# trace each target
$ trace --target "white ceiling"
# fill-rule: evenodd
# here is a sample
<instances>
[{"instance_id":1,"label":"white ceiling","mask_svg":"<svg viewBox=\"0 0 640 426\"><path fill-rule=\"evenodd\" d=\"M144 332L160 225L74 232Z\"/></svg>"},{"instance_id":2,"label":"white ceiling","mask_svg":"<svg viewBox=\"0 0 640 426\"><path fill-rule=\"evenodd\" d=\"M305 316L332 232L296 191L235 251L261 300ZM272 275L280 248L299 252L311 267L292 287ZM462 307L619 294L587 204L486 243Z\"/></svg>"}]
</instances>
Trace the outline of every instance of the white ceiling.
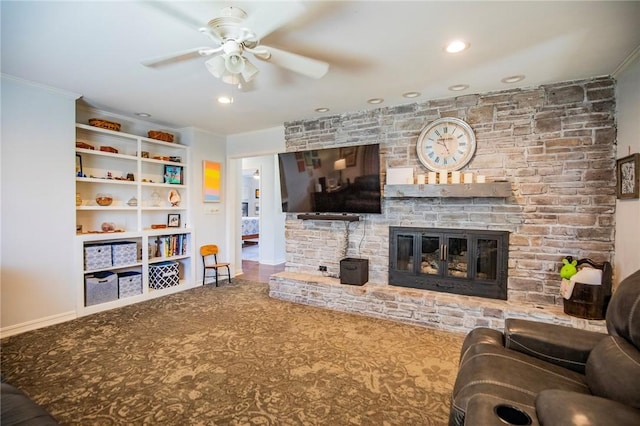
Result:
<instances>
[{"instance_id":1,"label":"white ceiling","mask_svg":"<svg viewBox=\"0 0 640 426\"><path fill-rule=\"evenodd\" d=\"M252 131L281 125L285 122L322 116L314 108L327 107L330 115L475 93L481 93L612 74L640 47L640 2L589 1L551 2L306 1L307 12L301 18L272 33L263 40L264 44L330 62L329 74L317 81L257 60L251 61L261 70L248 91L243 92L214 78L204 67L205 57L156 68L141 66L141 60L200 46L215 45L193 25L203 26L229 4L244 9L250 17L260 8L275 6L269 1L180 1L168 2L104 1L1 1L1 73L82 95L85 103L129 116L136 112L150 112L154 121L172 127L195 127L223 135ZM446 42L459 37L472 44L469 50L453 55L443 52ZM501 82L501 78L524 73L526 80L512 85ZM220 94L232 94L236 102L225 106L215 102ZM401 97L405 91L420 91L423 96L412 100ZM460 92L450 92L448 86L467 83L470 89ZM384 97L383 105L368 105L367 98Z\"/></svg>"}]
</instances>

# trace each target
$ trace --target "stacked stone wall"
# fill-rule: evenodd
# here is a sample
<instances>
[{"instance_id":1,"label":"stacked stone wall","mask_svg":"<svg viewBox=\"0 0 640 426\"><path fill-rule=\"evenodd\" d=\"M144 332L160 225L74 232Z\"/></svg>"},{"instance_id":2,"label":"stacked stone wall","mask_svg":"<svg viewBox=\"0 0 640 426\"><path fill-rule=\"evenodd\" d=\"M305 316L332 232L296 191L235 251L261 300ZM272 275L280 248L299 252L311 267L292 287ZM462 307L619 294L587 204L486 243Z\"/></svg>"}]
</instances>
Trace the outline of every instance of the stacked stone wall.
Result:
<instances>
[{"instance_id":1,"label":"stacked stone wall","mask_svg":"<svg viewBox=\"0 0 640 426\"><path fill-rule=\"evenodd\" d=\"M319 265L328 266L327 276L338 276L344 241L348 241L347 256L368 258L370 283L388 286L389 226L404 226L502 230L510 232L508 299L512 302L527 302L543 305L561 305L559 268L564 255L613 262L616 193L615 188L615 159L616 145L614 79L606 77L559 83L533 88L457 97L285 123L286 150L292 151L372 143L381 143L382 184L387 167L414 167L417 174L428 171L419 163L415 148L421 129L435 119L442 117L458 117L468 122L476 133L477 151L470 164L463 170L486 176L488 180L508 180L512 185L512 196L505 198L384 198L382 215L362 214L359 222L300 220L293 214L288 214L286 224L286 271L317 274Z\"/></svg>"},{"instance_id":2,"label":"stacked stone wall","mask_svg":"<svg viewBox=\"0 0 640 426\"><path fill-rule=\"evenodd\" d=\"M334 310L381 318L455 332L466 333L477 327L488 327L499 330L504 330L506 318L526 319L600 332L607 332L604 321L583 319L566 315L560 306L546 306L486 299L431 291L367 284L361 286L341 285L337 279L308 274L282 272L271 276L269 283L269 295L274 298Z\"/></svg>"}]
</instances>

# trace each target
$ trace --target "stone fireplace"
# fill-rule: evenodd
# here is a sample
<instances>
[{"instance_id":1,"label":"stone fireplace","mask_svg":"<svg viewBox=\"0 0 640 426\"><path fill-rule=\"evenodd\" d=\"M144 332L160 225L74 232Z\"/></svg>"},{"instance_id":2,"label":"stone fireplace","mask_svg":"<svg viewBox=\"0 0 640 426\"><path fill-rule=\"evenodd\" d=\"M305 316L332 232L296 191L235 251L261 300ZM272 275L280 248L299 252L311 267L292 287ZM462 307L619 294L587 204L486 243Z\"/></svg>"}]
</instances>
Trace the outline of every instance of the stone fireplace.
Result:
<instances>
[{"instance_id":1,"label":"stone fireplace","mask_svg":"<svg viewBox=\"0 0 640 426\"><path fill-rule=\"evenodd\" d=\"M286 271L274 280L273 297L463 331L484 324L499 328L506 316L544 316L551 312L550 321L574 321L562 315L559 269L562 257L589 258L597 262L613 261L616 199L615 183L616 147L614 79L606 77L592 79L557 83L539 87L456 97L285 123L286 148L290 151L380 142L383 185L386 169L392 167L413 167L417 173L425 173L418 160L415 147L421 128L439 117L459 117L469 123L476 134L477 151L465 171L485 176L488 182L505 181L510 184L510 194L503 197L384 197L381 215L361 215L357 222L301 220L291 213L286 219ZM499 231L508 233L505 258L506 301L502 288L495 299L421 288L394 286L396 272L390 272L390 248L394 241L389 232L390 227ZM369 259L369 282L361 287L341 286L338 278L340 260L344 257ZM479 268L474 260L467 265ZM326 272L318 271L321 265L326 267ZM429 260L427 267L435 269Z\"/></svg>"}]
</instances>

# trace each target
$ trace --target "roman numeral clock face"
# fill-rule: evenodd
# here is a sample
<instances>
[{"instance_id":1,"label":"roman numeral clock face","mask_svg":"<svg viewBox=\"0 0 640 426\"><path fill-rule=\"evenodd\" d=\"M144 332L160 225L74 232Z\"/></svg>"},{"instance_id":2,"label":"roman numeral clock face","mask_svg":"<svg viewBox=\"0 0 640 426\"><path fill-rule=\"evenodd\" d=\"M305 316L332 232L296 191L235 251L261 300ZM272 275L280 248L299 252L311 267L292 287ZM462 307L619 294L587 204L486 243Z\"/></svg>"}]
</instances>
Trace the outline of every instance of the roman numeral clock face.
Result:
<instances>
[{"instance_id":1,"label":"roman numeral clock face","mask_svg":"<svg viewBox=\"0 0 640 426\"><path fill-rule=\"evenodd\" d=\"M433 171L448 171L459 170L469 163L475 152L476 148L476 142L474 133L470 126L462 120L457 118L442 118L434 121L424 128L419 137L416 146L418 158L424 166Z\"/></svg>"}]
</instances>

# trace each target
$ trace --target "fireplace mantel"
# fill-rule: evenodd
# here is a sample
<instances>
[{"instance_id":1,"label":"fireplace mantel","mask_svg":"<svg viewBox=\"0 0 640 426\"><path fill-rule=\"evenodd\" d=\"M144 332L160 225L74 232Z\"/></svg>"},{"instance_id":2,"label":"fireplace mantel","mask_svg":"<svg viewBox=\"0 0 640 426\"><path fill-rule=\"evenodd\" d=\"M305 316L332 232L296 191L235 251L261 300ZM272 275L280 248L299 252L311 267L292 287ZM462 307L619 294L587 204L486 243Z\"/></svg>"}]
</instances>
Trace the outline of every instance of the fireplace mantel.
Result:
<instances>
[{"instance_id":1,"label":"fireplace mantel","mask_svg":"<svg viewBox=\"0 0 640 426\"><path fill-rule=\"evenodd\" d=\"M492 197L505 198L512 195L511 182L499 182L460 184L416 184L384 185L384 198L390 198L449 197Z\"/></svg>"}]
</instances>

